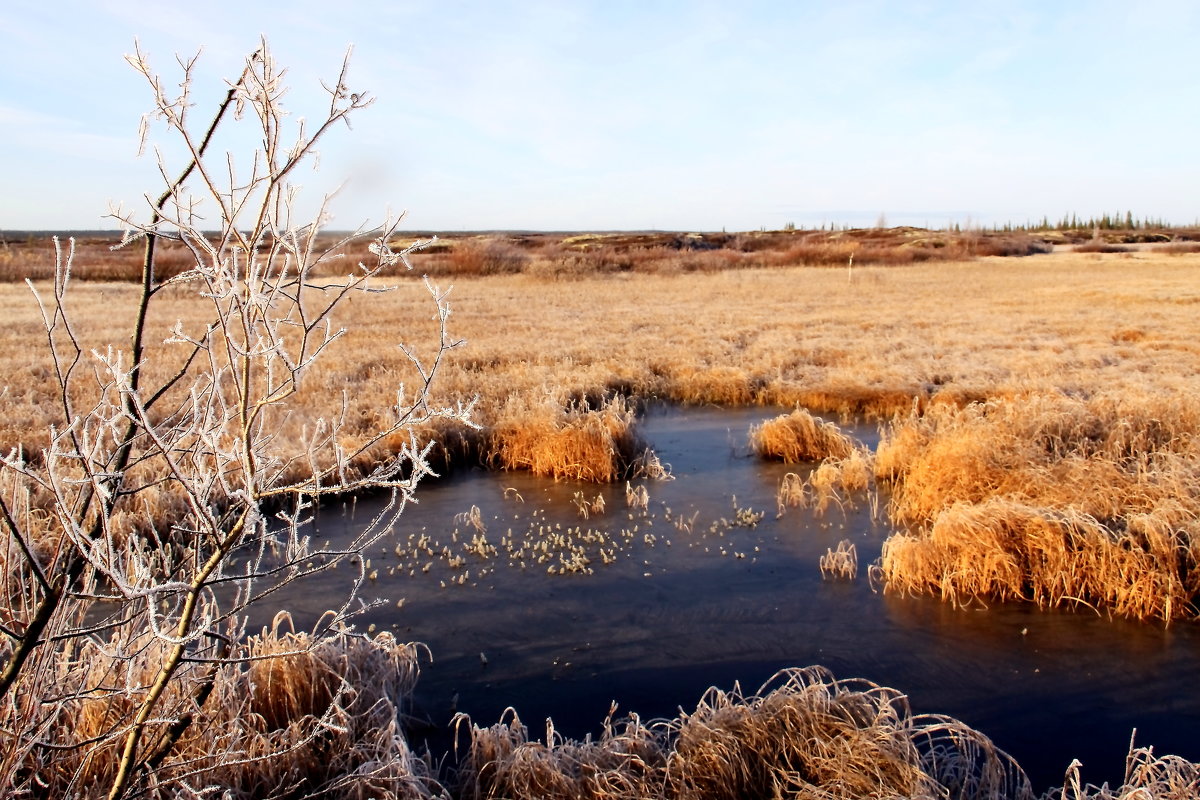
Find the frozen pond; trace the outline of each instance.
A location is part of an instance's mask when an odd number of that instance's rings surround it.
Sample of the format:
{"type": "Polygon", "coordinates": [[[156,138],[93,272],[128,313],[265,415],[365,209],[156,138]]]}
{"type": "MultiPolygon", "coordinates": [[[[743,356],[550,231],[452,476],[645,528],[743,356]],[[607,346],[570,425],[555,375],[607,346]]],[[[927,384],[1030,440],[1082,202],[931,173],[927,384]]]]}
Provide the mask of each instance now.
{"type": "MultiPolygon", "coordinates": [[[[952,715],[983,731],[1020,761],[1039,791],[1059,782],[1072,757],[1082,760],[1085,781],[1118,780],[1133,727],[1139,744],[1200,761],[1200,692],[1194,680],[1200,661],[1200,626],[1188,622],[1169,627],[1102,618],[1090,612],[1042,612],[1018,604],[959,611],[930,598],[896,598],[874,592],[865,574],[889,531],[864,501],[820,515],[794,508],[777,518],[775,493],[791,466],[762,463],[746,453],[748,427],[776,413],[765,409],[669,409],[650,413],[640,430],[674,474],[674,481],[640,481],[650,499],[645,509],[628,506],[625,487],[555,482],[519,473],[464,472],[422,488],[395,531],[372,549],[366,596],[388,598],[361,621],[428,645],[434,659],[423,667],[414,714],[440,726],[458,709],[487,726],[511,705],[536,735],[548,715],[562,733],[578,737],[598,729],[612,702],[647,719],[691,710],[708,686],[753,690],[780,668],[822,664],[842,678],[861,677],[908,693],[915,711],[952,715]],[[860,567],[855,580],[823,580],[817,560],[844,538],[856,544],[860,567]],[[605,507],[582,517],[580,503],[594,505],[599,494],[605,507]],[[571,573],[565,564],[581,566],[585,554],[592,574],[571,573]],[[465,518],[474,506],[484,532],[465,518]],[[536,551],[537,541],[558,542],[536,551]]],[[[281,601],[303,625],[341,595],[345,572],[336,569],[304,591],[281,601]]],[[[372,513],[370,500],[322,511],[315,538],[336,540],[372,513]]],[[[873,447],[873,426],[849,431],[873,447]]]]}

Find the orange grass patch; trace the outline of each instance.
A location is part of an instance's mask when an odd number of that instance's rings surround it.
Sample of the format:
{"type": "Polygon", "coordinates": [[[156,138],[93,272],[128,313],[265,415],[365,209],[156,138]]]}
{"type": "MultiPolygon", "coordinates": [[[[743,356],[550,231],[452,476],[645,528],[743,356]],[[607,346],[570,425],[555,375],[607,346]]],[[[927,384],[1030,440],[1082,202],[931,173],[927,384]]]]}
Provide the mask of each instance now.
{"type": "Polygon", "coordinates": [[[802,409],[798,409],[788,414],[778,416],[753,427],[750,432],[750,443],[752,448],[760,457],[779,460],[789,463],[848,457],[854,449],[854,441],[833,423],[821,421],[802,409]]]}
{"type": "Polygon", "coordinates": [[[1047,606],[1082,604],[1137,618],[1168,620],[1195,615],[1200,583],[1200,462],[1197,437],[1200,408],[1179,398],[1103,394],[1086,400],[1061,396],[1023,396],[960,408],[940,406],[895,422],[886,432],[876,455],[876,475],[895,484],[889,511],[894,520],[915,530],[894,535],[885,544],[879,573],[890,591],[932,593],[962,604],[976,598],[1021,599],[1047,606]]]}
{"type": "Polygon", "coordinates": [[[627,476],[645,448],[635,433],[635,413],[629,404],[617,397],[595,409],[580,405],[564,408],[552,402],[534,404],[519,400],[510,401],[489,433],[490,445],[487,461],[504,470],[519,469],[554,478],[602,482],[612,482],[627,476]]]}
{"type": "Polygon", "coordinates": [[[1193,512],[1200,512],[1200,494],[1195,489],[1199,475],[1200,403],[1166,394],[1121,395],[1110,392],[1087,399],[1048,394],[1026,395],[963,407],[935,406],[923,414],[899,419],[886,429],[876,453],[876,474],[895,483],[891,513],[900,522],[929,522],[940,511],[959,502],[977,503],[996,496],[1057,508],[1070,508],[1102,520],[1153,511],[1169,501],[1180,502],[1193,512]]]}
{"type": "Polygon", "coordinates": [[[877,571],[890,592],[934,594],[962,606],[978,598],[1030,601],[1044,607],[1085,605],[1136,618],[1167,620],[1196,613],[1192,603],[1196,593],[1195,561],[1200,552],[1192,542],[1183,543],[1170,536],[1151,541],[1132,533],[1118,534],[1087,515],[1071,511],[1058,512],[1026,506],[1009,500],[995,499],[977,505],[959,504],[939,514],[928,534],[895,534],[886,541],[877,571]]]}

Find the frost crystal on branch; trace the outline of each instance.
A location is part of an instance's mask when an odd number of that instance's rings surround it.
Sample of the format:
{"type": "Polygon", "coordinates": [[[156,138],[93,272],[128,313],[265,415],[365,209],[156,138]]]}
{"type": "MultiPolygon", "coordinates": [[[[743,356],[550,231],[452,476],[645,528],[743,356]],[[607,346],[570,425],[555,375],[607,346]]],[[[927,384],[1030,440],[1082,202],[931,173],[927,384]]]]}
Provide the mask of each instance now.
{"type": "Polygon", "coordinates": [[[0,772],[0,795],[104,793],[110,797],[207,795],[212,785],[255,787],[279,769],[278,785],[294,782],[305,756],[312,792],[343,791],[357,781],[392,798],[420,785],[421,768],[396,730],[396,693],[360,706],[374,690],[340,681],[296,718],[266,712],[260,686],[308,663],[316,676],[339,675],[338,658],[374,661],[396,674],[370,679],[385,689],[405,682],[417,651],[386,637],[367,639],[352,632],[363,568],[311,635],[286,631],[280,622],[257,638],[246,636],[247,613],[281,587],[359,555],[392,525],[431,468],[417,429],[437,417],[469,422],[470,405],[443,409],[430,403],[430,387],[445,353],[461,344],[448,334],[448,294],[427,283],[438,338],[426,350],[402,345],[421,381],[411,395],[398,385],[391,416],[368,434],[346,431],[349,402],[293,435],[280,430],[307,372],[329,357],[344,335],[334,313],[354,294],[379,291],[375,283],[427,242],[392,249],[393,225],[330,240],[321,235],[333,194],[326,195],[310,221],[296,222],[300,192],[288,178],[336,123],[371,104],[370,95],[349,89],[344,61],[323,119],[286,125],[284,77],[265,42],[247,61],[214,115],[198,128],[192,121],[195,58],[180,61],[180,92],[171,93],[139,46],[127,60],[147,81],[155,104],[138,129],[143,148],[157,123],[181,146],[185,163],[169,164],[157,153],[164,189],[143,216],[115,210],[127,230],[119,246],[146,246],[139,307],[127,342],[89,348],[67,305],[73,250],[60,250],[52,295],[36,292],[62,420],[38,459],[13,450],[0,466],[0,772]],[[349,543],[314,550],[305,527],[320,499],[369,489],[391,490],[391,502],[349,543]],[[153,314],[167,290],[207,309],[208,323],[194,329],[178,320],[162,336],[153,314]],[[317,274],[348,240],[369,237],[374,261],[333,282],[317,274]],[[238,124],[250,127],[261,147],[243,158],[209,152],[216,130],[238,124]],[[192,256],[174,278],[156,273],[158,246],[169,241],[192,256]],[[276,718],[278,730],[254,722],[276,718]]]}

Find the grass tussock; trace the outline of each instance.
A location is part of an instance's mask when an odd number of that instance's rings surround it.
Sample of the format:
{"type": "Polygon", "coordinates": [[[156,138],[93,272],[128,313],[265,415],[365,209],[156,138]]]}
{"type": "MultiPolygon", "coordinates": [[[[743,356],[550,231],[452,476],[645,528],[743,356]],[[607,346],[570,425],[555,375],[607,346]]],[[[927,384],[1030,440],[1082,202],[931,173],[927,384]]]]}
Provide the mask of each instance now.
{"type": "MultiPolygon", "coordinates": [[[[147,797],[192,796],[206,786],[219,786],[230,800],[266,797],[289,798],[328,796],[389,799],[430,797],[441,791],[428,762],[411,752],[404,737],[402,712],[417,679],[418,646],[399,643],[388,633],[369,638],[347,634],[323,640],[287,630],[288,621],[281,616],[273,627],[245,641],[240,662],[198,670],[193,678],[167,690],[185,697],[200,681],[212,684],[192,710],[193,718],[176,747],[157,765],[147,797]]],[[[157,670],[164,644],[149,642],[146,648],[127,658],[115,658],[102,644],[84,643],[57,677],[63,687],[96,687],[64,703],[46,726],[43,738],[54,746],[30,755],[24,767],[39,776],[39,798],[87,797],[92,788],[109,786],[119,758],[123,725],[133,707],[127,694],[105,687],[146,686],[157,670]],[[94,739],[100,744],[91,750],[75,749],[71,745],[94,739]]],[[[157,736],[165,731],[167,722],[151,722],[157,736]]]]}
{"type": "Polygon", "coordinates": [[[582,403],[566,407],[550,402],[535,404],[522,400],[513,400],[507,405],[490,431],[490,447],[487,462],[504,470],[518,469],[553,478],[607,483],[629,476],[645,449],[635,430],[635,413],[632,407],[619,396],[594,408],[582,403]]]}
{"type": "Polygon", "coordinates": [[[1200,407],[1176,398],[1103,394],[1086,399],[1057,396],[1023,396],[960,408],[939,406],[892,423],[876,454],[876,474],[894,485],[889,515],[911,531],[895,535],[886,543],[879,572],[891,591],[932,593],[960,603],[976,598],[1021,599],[1047,606],[1082,604],[1136,618],[1168,620],[1196,615],[1200,583],[1200,454],[1197,437],[1200,407]]]}
{"type": "Polygon", "coordinates": [[[902,694],[864,681],[840,681],[820,667],[782,671],[753,695],[709,689],[693,712],[644,725],[635,715],[615,724],[609,717],[598,739],[564,740],[548,722],[545,742],[533,740],[514,712],[493,727],[471,726],[471,745],[461,775],[464,798],[526,797],[553,798],[687,798],[692,799],[796,796],[818,798],[942,797],[1025,800],[1033,794],[1021,768],[980,733],[950,719],[913,716],[902,694]]]}
{"type": "MultiPolygon", "coordinates": [[[[471,725],[468,757],[459,770],[459,795],[464,798],[570,798],[574,800],[589,798],[661,798],[665,759],[656,733],[633,714],[619,723],[607,718],[600,739],[578,742],[564,738],[554,730],[552,721],[547,720],[545,742],[530,739],[528,729],[510,708],[498,724],[485,728],[471,725]]],[[[459,717],[458,724],[467,724],[466,717],[459,717]]]]}
{"type": "Polygon", "coordinates": [[[876,475],[896,483],[892,512],[899,522],[930,522],[938,512],[958,502],[979,502],[992,497],[1007,497],[1038,505],[1074,509],[1102,520],[1150,512],[1173,500],[1200,511],[1200,499],[1188,486],[1194,484],[1200,417],[1200,405],[1166,394],[1137,396],[1107,393],[1085,398],[1048,394],[1022,395],[964,407],[933,406],[925,414],[914,414],[888,425],[876,454],[876,475]]]}
{"type": "Polygon", "coordinates": [[[788,414],[781,415],[753,427],[750,432],[750,444],[755,453],[761,457],[792,463],[819,461],[830,458],[841,459],[850,457],[854,450],[854,441],[834,423],[822,421],[803,409],[798,409],[788,414]]]}
{"type": "Polygon", "coordinates": [[[1195,579],[1189,575],[1200,552],[1179,552],[1177,541],[1168,534],[1150,538],[1130,532],[1119,535],[1090,516],[1075,512],[1034,508],[999,498],[978,505],[958,505],[939,514],[930,531],[922,534],[897,534],[886,540],[878,569],[890,592],[936,594],[948,601],[965,606],[978,598],[1030,601],[1043,607],[1084,604],[1134,618],[1169,620],[1194,613],[1195,579]]]}

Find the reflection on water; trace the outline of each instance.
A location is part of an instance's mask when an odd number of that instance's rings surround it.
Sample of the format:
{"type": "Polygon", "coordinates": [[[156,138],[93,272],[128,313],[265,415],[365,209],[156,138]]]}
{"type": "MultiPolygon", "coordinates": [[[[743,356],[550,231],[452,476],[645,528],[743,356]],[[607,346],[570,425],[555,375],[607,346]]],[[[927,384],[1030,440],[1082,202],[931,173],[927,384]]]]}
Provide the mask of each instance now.
{"type": "MultiPolygon", "coordinates": [[[[1016,604],[960,611],[932,599],[887,597],[872,591],[864,571],[852,582],[822,581],[817,559],[844,537],[855,542],[861,566],[874,560],[888,531],[862,502],[817,518],[801,509],[775,515],[775,489],[789,468],[748,457],[745,448],[749,426],[771,415],[770,410],[675,409],[651,413],[641,428],[676,480],[646,483],[651,501],[645,510],[627,507],[625,487],[556,483],[524,475],[471,472],[422,489],[395,532],[369,554],[376,577],[364,594],[389,600],[362,620],[429,646],[434,661],[423,668],[415,713],[441,725],[457,709],[489,725],[510,705],[534,731],[551,715],[558,730],[575,737],[596,730],[613,702],[648,719],[692,708],[710,685],[755,689],[781,667],[823,664],[840,677],[861,677],[905,691],[917,712],[950,714],[982,730],[1022,763],[1039,789],[1059,782],[1072,757],[1083,761],[1085,781],[1119,780],[1132,728],[1138,728],[1138,743],[1200,761],[1200,693],[1193,679],[1200,660],[1200,630],[1193,623],[1162,627],[1105,619],[1089,613],[1041,612],[1016,604]],[[587,553],[593,574],[550,575],[565,550],[536,551],[533,544],[551,538],[587,553]],[[606,511],[585,520],[578,509],[579,492],[587,502],[602,494],[606,511]],[[755,527],[735,525],[738,508],[765,513],[755,527]],[[497,552],[491,557],[465,551],[481,535],[497,552]],[[477,506],[485,534],[458,515],[477,506]]],[[[347,574],[336,570],[282,603],[304,625],[338,598],[347,574]]],[[[336,540],[372,511],[361,499],[354,507],[322,511],[316,538],[336,540]]],[[[867,427],[851,431],[873,447],[877,434],[867,427]]]]}

